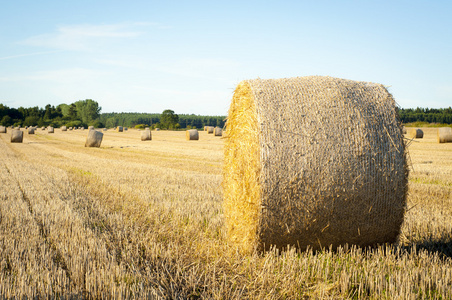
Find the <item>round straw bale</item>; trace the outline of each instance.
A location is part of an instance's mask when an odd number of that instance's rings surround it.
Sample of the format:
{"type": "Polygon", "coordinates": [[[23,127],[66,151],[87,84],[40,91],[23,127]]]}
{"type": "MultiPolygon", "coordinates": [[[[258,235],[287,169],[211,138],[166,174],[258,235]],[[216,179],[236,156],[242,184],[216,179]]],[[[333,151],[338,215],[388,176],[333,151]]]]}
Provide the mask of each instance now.
{"type": "Polygon", "coordinates": [[[29,127],[28,130],[28,134],[35,134],[35,130],[34,127],[29,127]]]}
{"type": "Polygon", "coordinates": [[[73,127],[71,127],[67,128],[71,131],[73,130],[73,127]]]}
{"type": "Polygon", "coordinates": [[[123,127],[122,126],[118,126],[117,128],[116,126],[116,131],[119,132],[123,132],[123,127]]]}
{"type": "Polygon", "coordinates": [[[199,140],[199,134],[197,129],[193,129],[189,130],[186,130],[186,140],[199,140]]]}
{"type": "Polygon", "coordinates": [[[4,126],[0,126],[0,133],[7,133],[7,128],[4,126]]]}
{"type": "Polygon", "coordinates": [[[62,126],[61,129],[61,131],[67,131],[67,127],[66,126],[62,126]]]}
{"type": "Polygon", "coordinates": [[[11,132],[11,143],[22,143],[23,141],[23,131],[17,129],[13,129],[11,132]]]}
{"type": "Polygon", "coordinates": [[[90,126],[89,125],[88,130],[94,130],[94,126],[90,126]]]}
{"type": "Polygon", "coordinates": [[[214,131],[214,127],[212,126],[208,126],[207,128],[207,132],[208,134],[212,134],[214,131]]]}
{"type": "Polygon", "coordinates": [[[103,131],[107,131],[107,128],[103,128],[103,131]]]}
{"type": "Polygon", "coordinates": [[[421,129],[417,128],[411,128],[408,130],[408,134],[409,138],[413,139],[416,138],[423,138],[423,131],[421,129]]]}
{"type": "Polygon", "coordinates": [[[145,130],[141,132],[141,140],[144,141],[148,140],[152,140],[152,138],[151,131],[149,130],[145,130]]]}
{"type": "Polygon", "coordinates": [[[222,136],[222,128],[218,127],[215,127],[214,130],[214,136],[222,136]]]}
{"type": "Polygon", "coordinates": [[[124,127],[124,131],[127,131],[128,129],[128,127],[124,127]]]}
{"type": "Polygon", "coordinates": [[[160,131],[160,128],[155,128],[155,131],[160,131]]]}
{"type": "Polygon", "coordinates": [[[407,182],[408,171],[401,125],[393,98],[383,85],[321,76],[309,76],[296,78],[264,80],[260,79],[242,81],[236,88],[228,114],[223,183],[224,208],[229,240],[245,252],[268,249],[273,245],[281,249],[290,245],[304,249],[309,248],[318,249],[331,246],[335,248],[346,243],[364,246],[394,242],[399,234],[406,206],[407,182]]]}
{"type": "Polygon", "coordinates": [[[48,130],[48,133],[54,133],[54,127],[49,126],[47,130],[48,130]]]}
{"type": "Polygon", "coordinates": [[[85,143],[85,147],[100,147],[103,137],[103,133],[95,130],[89,130],[89,132],[85,143]]]}
{"type": "Polygon", "coordinates": [[[208,130],[208,126],[204,126],[204,131],[207,131],[208,130]]]}
{"type": "Polygon", "coordinates": [[[439,144],[440,143],[452,143],[452,128],[450,127],[440,127],[442,128],[438,128],[437,135],[439,144]]]}
{"type": "Polygon", "coordinates": [[[43,127],[41,127],[41,130],[44,131],[46,129],[43,125],[43,127]]]}

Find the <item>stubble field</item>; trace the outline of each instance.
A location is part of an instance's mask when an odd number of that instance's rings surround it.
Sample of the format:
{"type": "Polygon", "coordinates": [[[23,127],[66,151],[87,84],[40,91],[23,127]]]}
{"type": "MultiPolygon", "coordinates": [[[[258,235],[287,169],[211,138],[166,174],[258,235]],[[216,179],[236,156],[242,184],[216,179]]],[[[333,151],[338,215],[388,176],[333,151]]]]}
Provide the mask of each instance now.
{"type": "Polygon", "coordinates": [[[185,132],[152,131],[152,141],[140,141],[140,131],[132,130],[118,133],[111,130],[105,132],[101,148],[84,148],[87,130],[49,133],[40,129],[33,135],[24,134],[24,143],[10,144],[10,132],[0,136],[0,298],[48,297],[81,298],[157,298],[258,299],[348,298],[393,299],[452,298],[452,144],[437,144],[435,128],[424,128],[424,138],[408,142],[410,173],[407,211],[399,242],[374,249],[361,249],[350,246],[333,251],[326,249],[320,252],[299,252],[295,249],[243,255],[227,243],[223,217],[222,186],[223,139],[200,131],[200,141],[185,141],[185,132]]]}

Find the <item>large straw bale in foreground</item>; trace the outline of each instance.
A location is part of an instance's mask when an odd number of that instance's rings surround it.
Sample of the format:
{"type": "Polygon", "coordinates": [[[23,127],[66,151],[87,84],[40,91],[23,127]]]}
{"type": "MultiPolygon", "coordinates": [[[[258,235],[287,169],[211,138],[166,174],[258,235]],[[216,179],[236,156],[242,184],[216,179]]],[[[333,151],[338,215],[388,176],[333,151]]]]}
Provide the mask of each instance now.
{"type": "Polygon", "coordinates": [[[421,129],[417,128],[411,128],[408,130],[408,134],[409,138],[413,139],[416,138],[423,138],[423,131],[421,129]]]}
{"type": "Polygon", "coordinates": [[[186,130],[186,140],[199,140],[199,134],[197,129],[193,129],[189,130],[186,130]]]}
{"type": "Polygon", "coordinates": [[[103,133],[95,130],[89,130],[85,145],[85,147],[100,147],[103,137],[103,133]]]}
{"type": "Polygon", "coordinates": [[[0,133],[7,133],[7,128],[4,126],[0,126],[0,133]]]}
{"type": "Polygon", "coordinates": [[[438,128],[437,136],[438,138],[438,142],[441,143],[452,143],[452,128],[450,127],[440,127],[442,128],[438,128]]]}
{"type": "Polygon", "coordinates": [[[152,135],[150,130],[145,130],[141,132],[141,141],[153,140],[152,139],[152,135]]]}
{"type": "Polygon", "coordinates": [[[242,81],[236,88],[228,114],[224,172],[224,207],[229,239],[244,251],[269,249],[272,245],[282,248],[288,245],[317,249],[331,245],[335,247],[346,243],[363,246],[394,242],[399,234],[405,211],[408,173],[401,125],[396,111],[395,102],[383,85],[328,77],[314,76],[285,79],[267,80],[258,79],[242,81]]]}
{"type": "Polygon", "coordinates": [[[22,143],[23,141],[23,131],[17,129],[13,129],[11,132],[11,143],[22,143]]]}

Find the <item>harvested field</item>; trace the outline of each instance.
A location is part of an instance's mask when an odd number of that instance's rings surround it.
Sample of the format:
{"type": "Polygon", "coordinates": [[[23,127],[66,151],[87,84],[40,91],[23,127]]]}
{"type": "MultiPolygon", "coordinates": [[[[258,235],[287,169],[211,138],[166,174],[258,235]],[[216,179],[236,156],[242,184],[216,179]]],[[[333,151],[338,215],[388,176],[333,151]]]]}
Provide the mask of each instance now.
{"type": "Polygon", "coordinates": [[[387,299],[452,298],[452,143],[437,143],[437,128],[423,128],[424,138],[410,141],[408,162],[410,166],[408,204],[400,239],[396,244],[372,249],[362,249],[351,246],[334,251],[300,252],[295,249],[243,255],[227,242],[223,214],[223,197],[221,188],[224,140],[202,131],[198,142],[186,141],[184,131],[154,131],[151,143],[141,143],[139,131],[133,129],[123,132],[105,131],[101,148],[85,148],[86,131],[57,131],[50,135],[41,130],[29,136],[20,144],[10,143],[10,132],[0,136],[0,298],[64,297],[69,298],[200,298],[204,299],[357,298],[387,299]]]}

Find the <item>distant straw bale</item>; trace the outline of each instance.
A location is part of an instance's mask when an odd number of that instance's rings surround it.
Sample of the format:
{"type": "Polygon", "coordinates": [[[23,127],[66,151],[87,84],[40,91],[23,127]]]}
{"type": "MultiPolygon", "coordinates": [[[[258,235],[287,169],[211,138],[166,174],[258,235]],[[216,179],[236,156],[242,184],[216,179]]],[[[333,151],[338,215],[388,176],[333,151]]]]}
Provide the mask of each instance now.
{"type": "Polygon", "coordinates": [[[186,130],[186,140],[199,140],[199,134],[197,129],[193,129],[189,130],[186,130]]]}
{"type": "Polygon", "coordinates": [[[107,128],[103,128],[103,131],[107,131],[107,128]]]}
{"type": "Polygon", "coordinates": [[[160,131],[160,128],[155,128],[155,131],[160,131]]]}
{"type": "Polygon", "coordinates": [[[208,134],[212,134],[214,131],[214,127],[212,126],[208,126],[207,128],[207,132],[208,134]]]}
{"type": "Polygon", "coordinates": [[[7,133],[7,128],[4,126],[0,126],[0,133],[7,133]]]}
{"type": "Polygon", "coordinates": [[[403,221],[406,204],[408,170],[406,163],[405,145],[394,99],[383,85],[321,76],[311,76],[286,79],[248,80],[240,82],[234,93],[226,125],[223,192],[228,239],[245,252],[270,249],[273,245],[281,249],[290,245],[304,250],[349,244],[368,246],[396,241],[403,221]]]}
{"type": "Polygon", "coordinates": [[[421,129],[417,128],[411,128],[408,130],[408,134],[409,138],[413,139],[416,138],[423,138],[423,131],[421,129]]]}
{"type": "Polygon", "coordinates": [[[67,127],[66,126],[62,126],[61,129],[61,131],[67,131],[67,127]]]}
{"type": "Polygon", "coordinates": [[[402,127],[402,132],[403,134],[407,134],[407,130],[405,126],[402,127]]]}
{"type": "Polygon", "coordinates": [[[208,126],[204,126],[204,131],[207,131],[208,130],[208,126]]]}
{"type": "Polygon", "coordinates": [[[214,130],[214,136],[222,136],[222,128],[218,127],[215,127],[214,130]]]}
{"type": "Polygon", "coordinates": [[[47,130],[49,134],[50,133],[54,133],[54,127],[49,126],[47,130]]]}
{"type": "Polygon", "coordinates": [[[150,130],[145,130],[141,132],[141,140],[143,141],[152,140],[152,135],[150,130]]]}
{"type": "Polygon", "coordinates": [[[44,131],[46,129],[43,125],[43,127],[41,127],[41,130],[44,131]]]}
{"type": "Polygon", "coordinates": [[[116,126],[116,131],[119,132],[123,132],[123,127],[122,126],[118,126],[117,128],[116,126]]]}
{"type": "Polygon", "coordinates": [[[103,133],[95,130],[89,130],[85,145],[85,147],[100,147],[103,137],[103,133]]]}
{"type": "Polygon", "coordinates": [[[88,130],[94,130],[94,126],[90,126],[89,125],[88,130]]]}
{"type": "Polygon", "coordinates": [[[452,128],[450,127],[440,127],[442,128],[438,128],[437,134],[438,142],[441,143],[452,143],[452,128]]]}
{"type": "Polygon", "coordinates": [[[35,134],[35,128],[33,127],[29,127],[28,130],[28,134],[35,134]]]}
{"type": "Polygon", "coordinates": [[[23,141],[23,131],[17,129],[13,129],[11,132],[11,143],[22,143],[23,141]]]}

